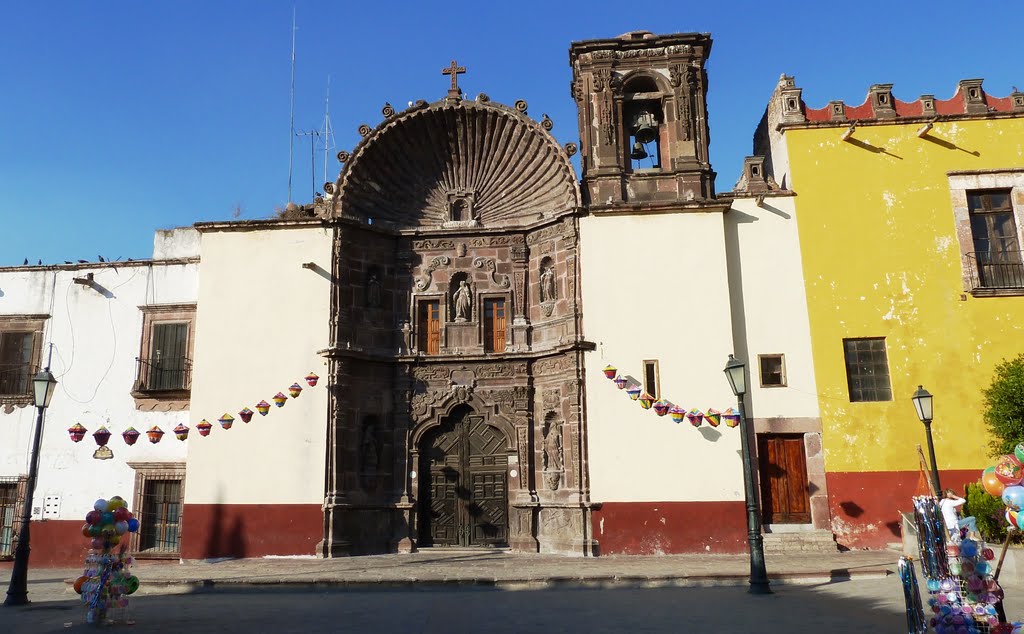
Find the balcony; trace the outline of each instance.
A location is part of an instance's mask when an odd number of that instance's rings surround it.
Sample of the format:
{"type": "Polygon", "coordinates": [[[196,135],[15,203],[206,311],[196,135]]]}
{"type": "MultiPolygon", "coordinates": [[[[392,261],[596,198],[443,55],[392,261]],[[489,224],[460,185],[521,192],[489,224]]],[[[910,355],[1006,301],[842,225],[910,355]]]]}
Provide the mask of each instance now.
{"type": "Polygon", "coordinates": [[[136,378],[132,390],[133,396],[150,398],[175,397],[188,394],[191,386],[191,378],[192,362],[189,358],[158,357],[147,359],[137,358],[137,365],[136,378]]]}
{"type": "Polygon", "coordinates": [[[0,364],[0,402],[22,404],[32,403],[32,378],[39,368],[27,363],[5,364],[0,364]]]}
{"type": "Polygon", "coordinates": [[[1015,295],[1024,294],[1024,251],[988,251],[986,252],[970,252],[965,256],[973,294],[982,296],[989,295],[1015,295]]]}

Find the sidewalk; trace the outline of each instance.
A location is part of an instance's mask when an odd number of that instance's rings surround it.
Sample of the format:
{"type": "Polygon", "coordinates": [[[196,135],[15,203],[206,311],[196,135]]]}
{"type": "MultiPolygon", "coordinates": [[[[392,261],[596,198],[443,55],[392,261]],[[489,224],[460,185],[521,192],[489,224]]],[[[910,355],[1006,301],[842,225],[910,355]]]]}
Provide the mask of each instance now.
{"type": "MultiPolygon", "coordinates": [[[[407,587],[483,586],[510,589],[552,586],[575,587],[650,587],[739,585],[747,583],[749,564],[748,555],[718,555],[608,556],[585,558],[475,550],[425,550],[411,554],[367,556],[330,559],[302,558],[268,558],[178,563],[138,562],[133,569],[146,587],[185,590],[293,585],[348,587],[356,589],[407,587]]],[[[857,578],[883,577],[895,570],[899,554],[893,551],[856,551],[832,554],[811,553],[767,556],[767,568],[772,581],[778,583],[819,583],[857,578]]],[[[66,579],[71,580],[80,573],[72,570],[66,579]]]]}

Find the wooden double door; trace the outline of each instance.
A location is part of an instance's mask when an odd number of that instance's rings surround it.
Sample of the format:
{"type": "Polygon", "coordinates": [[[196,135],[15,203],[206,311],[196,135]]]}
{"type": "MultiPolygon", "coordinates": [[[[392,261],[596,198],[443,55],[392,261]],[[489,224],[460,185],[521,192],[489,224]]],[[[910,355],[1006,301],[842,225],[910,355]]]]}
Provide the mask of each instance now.
{"type": "Polygon", "coordinates": [[[468,407],[459,407],[437,428],[427,434],[421,443],[419,528],[420,544],[426,546],[500,546],[508,543],[507,483],[507,462],[506,442],[502,433],[486,423],[484,417],[477,415],[468,407]]]}
{"type": "Polygon", "coordinates": [[[808,478],[803,434],[758,434],[758,442],[759,473],[761,488],[761,501],[764,524],[811,523],[808,478]]]}

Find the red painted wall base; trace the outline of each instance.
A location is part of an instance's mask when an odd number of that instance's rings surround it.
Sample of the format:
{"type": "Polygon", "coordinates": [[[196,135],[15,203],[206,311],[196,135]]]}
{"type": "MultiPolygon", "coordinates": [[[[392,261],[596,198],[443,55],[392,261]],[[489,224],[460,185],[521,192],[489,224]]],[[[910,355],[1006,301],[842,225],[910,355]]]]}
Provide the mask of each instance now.
{"type": "Polygon", "coordinates": [[[746,553],[746,524],[745,505],[743,501],[709,502],[606,502],[592,513],[593,537],[599,542],[599,554],[631,554],[640,555],[686,553],[746,553]]]}
{"type": "MultiPolygon", "coordinates": [[[[888,544],[902,541],[899,511],[911,511],[913,507],[911,497],[925,492],[919,489],[920,475],[919,471],[882,471],[878,472],[830,472],[826,474],[832,529],[838,543],[852,549],[882,549],[888,544]]],[[[982,470],[981,466],[976,470],[958,470],[940,471],[940,481],[943,488],[952,488],[961,494],[966,483],[978,481],[982,470]]]]}
{"type": "MultiPolygon", "coordinates": [[[[58,520],[34,520],[31,525],[29,566],[42,568],[51,567],[74,567],[83,566],[90,547],[90,540],[83,537],[81,531],[84,521],[58,520]]],[[[1,561],[0,570],[11,567],[11,561],[1,561]]]]}
{"type": "Polygon", "coordinates": [[[280,504],[185,504],[182,518],[181,559],[201,559],[225,557],[241,558],[271,555],[312,555],[323,536],[323,513],[320,505],[280,504]]]}

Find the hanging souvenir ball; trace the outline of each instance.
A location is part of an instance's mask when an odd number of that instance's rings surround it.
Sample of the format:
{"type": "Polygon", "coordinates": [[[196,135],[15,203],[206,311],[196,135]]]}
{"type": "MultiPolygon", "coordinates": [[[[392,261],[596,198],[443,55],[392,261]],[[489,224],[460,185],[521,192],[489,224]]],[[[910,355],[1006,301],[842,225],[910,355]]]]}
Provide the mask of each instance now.
{"type": "Polygon", "coordinates": [[[109,431],[105,426],[101,426],[93,435],[97,445],[101,447],[106,446],[108,442],[111,435],[109,431]]]}
{"type": "Polygon", "coordinates": [[[740,423],[740,417],[738,413],[734,411],[731,406],[721,413],[721,418],[725,425],[730,428],[736,428],[740,423]]]}
{"type": "Polygon", "coordinates": [[[213,426],[207,420],[203,419],[196,426],[198,431],[201,436],[205,437],[209,435],[211,430],[213,426]]]}
{"type": "Polygon", "coordinates": [[[972,558],[977,555],[978,549],[977,541],[966,539],[960,543],[960,556],[967,558],[972,558]]]}
{"type": "Polygon", "coordinates": [[[992,472],[983,473],[981,480],[983,489],[990,495],[994,497],[1001,497],[1003,491],[1006,485],[1001,481],[993,470],[992,472]]]}
{"type": "Polygon", "coordinates": [[[646,410],[651,408],[654,402],[654,398],[648,393],[644,392],[639,398],[640,404],[642,408],[646,410]]]}
{"type": "Polygon", "coordinates": [[[604,368],[603,373],[607,379],[614,379],[617,374],[617,370],[613,365],[609,365],[604,368]]]}
{"type": "Polygon", "coordinates": [[[228,413],[224,413],[218,420],[222,427],[222,428],[226,430],[231,428],[235,418],[228,413]]]}
{"type": "Polygon", "coordinates": [[[264,400],[261,400],[256,406],[258,412],[263,416],[267,415],[271,405],[264,400]]]}
{"type": "Polygon", "coordinates": [[[153,426],[148,432],[147,430],[147,436],[150,442],[154,444],[159,443],[165,433],[157,426],[153,426]]]}
{"type": "Polygon", "coordinates": [[[982,551],[982,556],[985,560],[989,561],[993,560],[995,556],[994,551],[990,548],[984,548],[982,551]]]}
{"type": "Polygon", "coordinates": [[[686,411],[682,408],[678,406],[673,406],[669,411],[670,416],[673,421],[678,424],[684,421],[686,416],[686,411]]]}
{"type": "Polygon", "coordinates": [[[695,408],[687,413],[687,418],[690,423],[695,427],[700,427],[703,421],[704,416],[702,412],[695,408]]]}
{"type": "Polygon", "coordinates": [[[1018,485],[1014,485],[1005,487],[1001,496],[1002,502],[1011,509],[1019,511],[1024,504],[1024,486],[1018,485]]]}
{"type": "Polygon", "coordinates": [[[1017,511],[1007,509],[1004,515],[1005,519],[1010,526],[1014,527],[1018,526],[1018,522],[1017,518],[1018,514],[1017,511]]]}
{"type": "Polygon", "coordinates": [[[131,446],[135,444],[141,434],[133,427],[130,427],[121,434],[125,444],[131,446]]]}
{"type": "Polygon", "coordinates": [[[1024,443],[1019,443],[1021,444],[1017,444],[1014,450],[1014,455],[1018,462],[1024,465],[1024,443]]]}
{"type": "Polygon", "coordinates": [[[658,416],[664,416],[669,410],[671,406],[669,402],[663,399],[660,399],[653,404],[653,408],[658,416]]]}
{"type": "Polygon", "coordinates": [[[84,437],[88,430],[83,426],[79,423],[75,423],[73,426],[67,429],[68,432],[72,441],[76,443],[84,439],[84,437]]]}
{"type": "Polygon", "coordinates": [[[641,392],[641,388],[637,385],[632,385],[626,389],[627,393],[632,400],[637,400],[641,392]]]}
{"type": "Polygon", "coordinates": [[[709,408],[704,414],[705,421],[713,428],[718,427],[721,421],[721,412],[713,408],[709,408]]]}
{"type": "Polygon", "coordinates": [[[246,407],[238,412],[239,416],[244,423],[249,423],[254,413],[252,410],[246,407]]]}
{"type": "Polygon", "coordinates": [[[303,388],[298,383],[294,383],[288,388],[289,394],[292,398],[297,398],[301,393],[303,388]]]}
{"type": "Polygon", "coordinates": [[[613,381],[619,390],[624,389],[629,381],[624,377],[620,376],[616,376],[613,381]]]}
{"type": "Polygon", "coordinates": [[[272,399],[277,407],[283,407],[286,401],[287,401],[287,397],[282,393],[278,392],[272,399]]]}
{"type": "Polygon", "coordinates": [[[997,478],[1005,485],[1014,485],[1019,484],[1024,476],[1024,471],[1014,455],[1005,455],[998,461],[994,472],[997,478]]]}
{"type": "Polygon", "coordinates": [[[182,424],[178,424],[173,430],[176,437],[179,441],[185,441],[189,434],[190,428],[182,424]]]}
{"type": "Polygon", "coordinates": [[[305,376],[305,380],[310,387],[316,387],[319,377],[319,376],[312,372],[305,376]]]}

